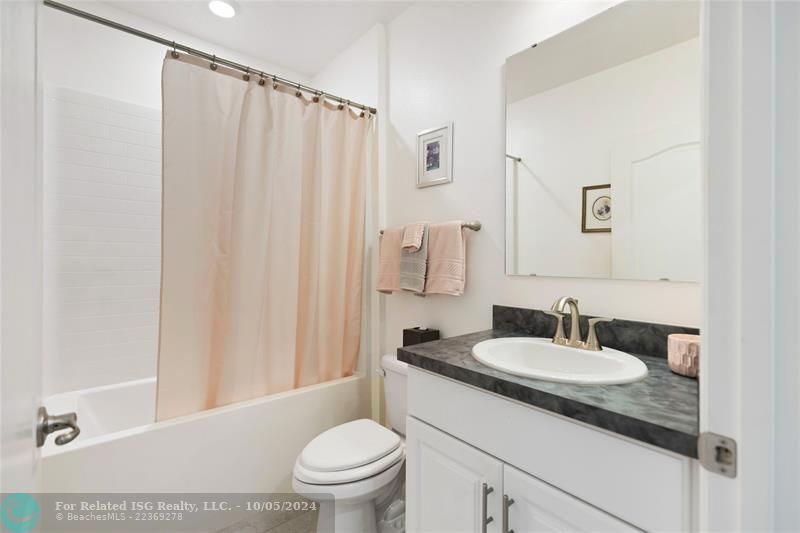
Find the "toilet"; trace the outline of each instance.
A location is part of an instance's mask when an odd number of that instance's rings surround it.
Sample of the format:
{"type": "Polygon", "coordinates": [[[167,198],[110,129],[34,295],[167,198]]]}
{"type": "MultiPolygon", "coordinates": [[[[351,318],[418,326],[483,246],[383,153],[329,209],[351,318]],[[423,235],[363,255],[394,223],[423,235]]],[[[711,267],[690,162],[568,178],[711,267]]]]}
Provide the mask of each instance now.
{"type": "MultiPolygon", "coordinates": [[[[320,504],[317,533],[334,529],[338,533],[360,532],[372,533],[377,531],[376,508],[401,508],[404,487],[406,392],[407,365],[392,355],[384,355],[380,361],[384,376],[384,391],[387,419],[391,430],[369,419],[356,420],[333,427],[320,434],[308,443],[296,460],[293,472],[293,487],[296,492],[320,504]]],[[[403,519],[394,519],[393,531],[404,531],[403,519]]]]}

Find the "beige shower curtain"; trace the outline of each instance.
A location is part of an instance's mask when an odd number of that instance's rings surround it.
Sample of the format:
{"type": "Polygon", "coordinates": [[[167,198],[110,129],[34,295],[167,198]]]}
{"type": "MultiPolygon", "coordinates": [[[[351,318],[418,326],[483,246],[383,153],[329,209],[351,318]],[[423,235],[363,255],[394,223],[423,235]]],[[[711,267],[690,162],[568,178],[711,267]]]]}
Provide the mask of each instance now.
{"type": "Polygon", "coordinates": [[[211,71],[208,63],[183,54],[177,60],[168,54],[163,67],[163,196],[162,283],[158,372],[157,421],[349,375],[353,373],[359,351],[366,183],[375,170],[375,119],[325,102],[317,102],[286,87],[273,88],[271,80],[260,86],[257,74],[246,83],[241,73],[220,67],[211,71]]]}

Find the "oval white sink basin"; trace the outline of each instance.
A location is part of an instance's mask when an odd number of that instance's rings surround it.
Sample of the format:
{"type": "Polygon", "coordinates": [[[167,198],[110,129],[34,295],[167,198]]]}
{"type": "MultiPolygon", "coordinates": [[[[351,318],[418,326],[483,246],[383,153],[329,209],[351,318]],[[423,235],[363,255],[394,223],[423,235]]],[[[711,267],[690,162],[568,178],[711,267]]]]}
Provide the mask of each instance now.
{"type": "Polygon", "coordinates": [[[600,351],[590,351],[553,344],[550,339],[526,337],[511,337],[486,340],[476,344],[472,350],[473,356],[482,363],[492,368],[520,376],[557,382],[581,384],[595,384],[600,385],[629,383],[640,380],[647,376],[647,367],[641,360],[623,352],[609,348],[604,348],[600,351]]]}

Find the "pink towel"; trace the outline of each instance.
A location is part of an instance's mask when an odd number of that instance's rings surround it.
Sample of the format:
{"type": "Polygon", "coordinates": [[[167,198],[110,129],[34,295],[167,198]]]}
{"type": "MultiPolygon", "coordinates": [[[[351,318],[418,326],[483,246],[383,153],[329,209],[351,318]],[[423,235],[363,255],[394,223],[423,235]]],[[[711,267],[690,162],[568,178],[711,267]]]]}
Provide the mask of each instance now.
{"type": "Polygon", "coordinates": [[[402,245],[403,251],[410,253],[417,252],[421,247],[426,224],[425,222],[423,222],[410,224],[405,226],[403,236],[402,245]]]}
{"type": "Polygon", "coordinates": [[[404,231],[404,227],[386,228],[380,238],[379,251],[379,264],[377,280],[377,291],[389,294],[400,290],[400,261],[402,248],[401,247],[404,231]]]}
{"type": "Polygon", "coordinates": [[[428,242],[428,269],[425,290],[425,294],[444,294],[456,296],[463,294],[465,286],[466,243],[461,220],[429,225],[428,242]]]}

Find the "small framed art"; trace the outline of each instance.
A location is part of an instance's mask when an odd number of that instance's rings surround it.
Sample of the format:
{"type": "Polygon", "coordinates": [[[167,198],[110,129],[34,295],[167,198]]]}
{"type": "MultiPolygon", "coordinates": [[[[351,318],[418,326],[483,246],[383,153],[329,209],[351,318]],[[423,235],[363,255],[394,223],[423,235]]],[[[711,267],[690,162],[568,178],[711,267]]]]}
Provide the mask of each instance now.
{"type": "Polygon", "coordinates": [[[453,122],[439,127],[426,130],[417,134],[417,187],[419,188],[453,182],[452,164],[453,144],[453,122]]]}
{"type": "Polygon", "coordinates": [[[602,184],[604,185],[585,186],[582,190],[582,233],[611,232],[612,222],[611,184],[602,184]]]}

